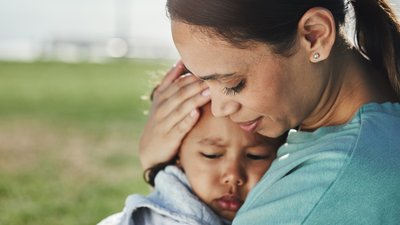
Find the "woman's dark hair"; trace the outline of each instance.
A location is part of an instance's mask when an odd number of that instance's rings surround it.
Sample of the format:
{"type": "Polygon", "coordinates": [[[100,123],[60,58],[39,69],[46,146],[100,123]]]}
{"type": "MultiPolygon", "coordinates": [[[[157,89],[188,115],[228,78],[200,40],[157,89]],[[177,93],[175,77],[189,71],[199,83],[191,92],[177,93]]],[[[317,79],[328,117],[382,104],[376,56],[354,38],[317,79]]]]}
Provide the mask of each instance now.
{"type": "Polygon", "coordinates": [[[366,56],[377,69],[387,75],[393,88],[400,98],[400,32],[399,25],[393,10],[389,5],[387,0],[260,0],[167,0],[167,10],[171,19],[209,29],[220,37],[237,46],[243,46],[246,42],[253,41],[263,42],[272,45],[276,53],[283,55],[290,55],[295,43],[298,22],[306,11],[314,7],[322,7],[330,10],[334,17],[337,30],[344,26],[346,12],[350,3],[353,7],[356,21],[355,40],[356,46],[361,53],[366,56]]]}
{"type": "Polygon", "coordinates": [[[356,44],[358,48],[363,54],[367,56],[376,68],[386,73],[393,88],[399,98],[400,98],[400,32],[400,26],[393,9],[390,6],[386,0],[352,0],[351,2],[355,10],[356,20],[356,44]]]}

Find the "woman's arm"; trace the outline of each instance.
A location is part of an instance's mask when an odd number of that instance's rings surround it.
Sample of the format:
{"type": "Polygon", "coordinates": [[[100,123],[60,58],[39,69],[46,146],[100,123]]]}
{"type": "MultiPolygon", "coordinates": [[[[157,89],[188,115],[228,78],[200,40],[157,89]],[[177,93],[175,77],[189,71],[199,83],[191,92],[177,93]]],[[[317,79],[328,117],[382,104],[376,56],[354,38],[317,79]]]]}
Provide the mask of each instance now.
{"type": "Polygon", "coordinates": [[[143,169],[145,170],[157,164],[171,160],[177,153],[180,145],[185,135],[190,131],[197,121],[199,117],[199,112],[197,108],[207,103],[210,99],[207,85],[190,73],[181,76],[186,70],[182,62],[180,62],[168,72],[161,83],[152,94],[153,102],[150,112],[149,117],[141,137],[139,145],[139,151],[140,159],[143,169]]]}

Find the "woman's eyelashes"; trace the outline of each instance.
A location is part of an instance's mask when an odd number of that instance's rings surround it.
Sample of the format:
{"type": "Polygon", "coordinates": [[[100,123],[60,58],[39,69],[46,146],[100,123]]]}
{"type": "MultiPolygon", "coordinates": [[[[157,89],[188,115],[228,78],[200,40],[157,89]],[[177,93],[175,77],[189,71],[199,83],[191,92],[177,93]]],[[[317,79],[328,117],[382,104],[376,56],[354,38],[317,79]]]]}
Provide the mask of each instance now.
{"type": "Polygon", "coordinates": [[[241,80],[236,86],[232,87],[224,87],[223,89],[223,93],[228,96],[232,96],[233,94],[233,96],[239,93],[241,92],[239,91],[242,91],[245,86],[245,80],[241,80]]]}

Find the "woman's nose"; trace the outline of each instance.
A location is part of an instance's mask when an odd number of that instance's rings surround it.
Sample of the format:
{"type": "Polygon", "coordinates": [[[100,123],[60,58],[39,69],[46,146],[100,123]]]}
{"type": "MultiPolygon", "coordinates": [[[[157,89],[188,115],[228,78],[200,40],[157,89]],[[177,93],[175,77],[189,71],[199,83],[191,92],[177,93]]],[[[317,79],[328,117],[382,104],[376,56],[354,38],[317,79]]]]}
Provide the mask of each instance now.
{"type": "Polygon", "coordinates": [[[211,108],[212,114],[216,117],[226,117],[231,115],[237,111],[238,111],[239,107],[240,107],[239,103],[231,100],[226,96],[222,94],[217,94],[219,93],[213,94],[212,92],[211,97],[211,108]]]}

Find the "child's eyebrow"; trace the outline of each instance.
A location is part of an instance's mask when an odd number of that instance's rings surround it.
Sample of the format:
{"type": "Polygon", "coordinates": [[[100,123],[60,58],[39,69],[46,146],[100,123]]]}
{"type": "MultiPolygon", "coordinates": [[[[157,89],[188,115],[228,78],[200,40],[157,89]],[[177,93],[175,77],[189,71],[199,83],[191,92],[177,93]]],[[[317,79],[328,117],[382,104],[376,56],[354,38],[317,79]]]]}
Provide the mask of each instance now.
{"type": "Polygon", "coordinates": [[[210,145],[220,147],[226,147],[226,144],[224,144],[222,139],[220,138],[204,138],[198,141],[198,143],[202,145],[210,145]]]}

